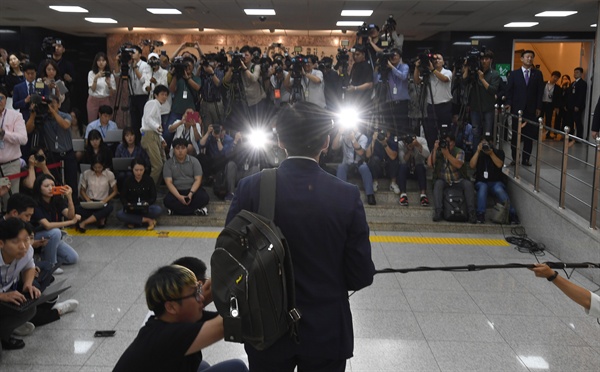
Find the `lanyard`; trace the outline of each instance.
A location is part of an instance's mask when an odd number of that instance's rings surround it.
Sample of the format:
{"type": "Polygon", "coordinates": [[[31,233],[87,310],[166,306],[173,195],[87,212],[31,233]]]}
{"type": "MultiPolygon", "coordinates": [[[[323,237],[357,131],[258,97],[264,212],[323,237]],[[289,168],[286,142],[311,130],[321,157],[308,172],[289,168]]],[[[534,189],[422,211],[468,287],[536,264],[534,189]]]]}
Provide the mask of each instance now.
{"type": "Polygon", "coordinates": [[[3,129],[4,124],[7,113],[7,109],[5,108],[4,112],[3,110],[3,115],[1,124],[0,125],[0,129],[3,129]]]}

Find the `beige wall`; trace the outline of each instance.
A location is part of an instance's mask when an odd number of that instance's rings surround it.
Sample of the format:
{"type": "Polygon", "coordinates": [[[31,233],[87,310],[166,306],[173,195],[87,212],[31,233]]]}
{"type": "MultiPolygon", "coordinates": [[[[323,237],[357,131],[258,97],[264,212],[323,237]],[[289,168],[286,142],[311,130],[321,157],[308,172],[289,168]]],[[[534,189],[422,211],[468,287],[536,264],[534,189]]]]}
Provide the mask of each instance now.
{"type": "Polygon", "coordinates": [[[585,77],[587,80],[587,68],[589,64],[590,56],[589,54],[591,46],[589,42],[537,42],[533,43],[517,42],[515,45],[514,69],[521,67],[520,54],[520,50],[533,50],[536,54],[534,62],[535,66],[539,64],[545,80],[548,80],[552,71],[560,71],[562,75],[568,74],[572,79],[574,68],[581,66],[586,74],[585,77]],[[582,57],[582,49],[584,54],[582,57]]]}

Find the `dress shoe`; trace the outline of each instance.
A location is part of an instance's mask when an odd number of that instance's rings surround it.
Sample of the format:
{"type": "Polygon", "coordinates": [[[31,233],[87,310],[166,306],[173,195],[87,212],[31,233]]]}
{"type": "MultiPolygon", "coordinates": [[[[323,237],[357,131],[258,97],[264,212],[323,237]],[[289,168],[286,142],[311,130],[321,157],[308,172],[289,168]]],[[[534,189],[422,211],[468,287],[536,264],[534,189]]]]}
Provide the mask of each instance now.
{"type": "Polygon", "coordinates": [[[79,223],[76,223],[75,226],[76,231],[80,233],[85,234],[87,229],[82,227],[81,227],[79,223]]]}
{"type": "Polygon", "coordinates": [[[523,161],[522,164],[523,166],[527,166],[528,167],[532,166],[532,163],[528,161],[523,161]]]}
{"type": "Polygon", "coordinates": [[[25,344],[23,340],[14,338],[13,337],[9,337],[9,339],[5,341],[6,340],[1,341],[2,348],[5,350],[16,350],[21,349],[25,347],[25,344]]]}
{"type": "Polygon", "coordinates": [[[376,200],[374,194],[370,194],[372,195],[367,195],[367,203],[370,205],[376,205],[376,200]]]}
{"type": "Polygon", "coordinates": [[[508,165],[513,166],[517,165],[516,164],[516,162],[514,161],[510,161],[512,162],[508,165]]]}
{"type": "Polygon", "coordinates": [[[438,222],[442,220],[442,210],[436,210],[434,213],[433,220],[434,222],[438,222]]]}
{"type": "Polygon", "coordinates": [[[478,223],[478,219],[477,216],[476,211],[472,211],[470,212],[469,213],[469,222],[472,224],[476,224],[478,223]]]}

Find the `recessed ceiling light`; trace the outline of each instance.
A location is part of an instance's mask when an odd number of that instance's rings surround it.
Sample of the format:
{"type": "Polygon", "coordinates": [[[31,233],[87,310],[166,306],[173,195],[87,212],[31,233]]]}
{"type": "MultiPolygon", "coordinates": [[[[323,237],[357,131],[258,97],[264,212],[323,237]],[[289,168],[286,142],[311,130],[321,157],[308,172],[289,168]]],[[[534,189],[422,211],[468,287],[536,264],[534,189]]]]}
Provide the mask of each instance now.
{"type": "Polygon", "coordinates": [[[465,42],[467,41],[463,42],[457,41],[458,42],[454,42],[453,45],[461,46],[462,45],[466,45],[470,46],[473,44],[470,42],[465,42]]]}
{"type": "Polygon", "coordinates": [[[364,22],[362,21],[337,21],[336,24],[336,26],[360,26],[364,24],[364,22]]]}
{"type": "Polygon", "coordinates": [[[597,27],[597,24],[591,24],[590,27],[597,27]]]}
{"type": "Polygon", "coordinates": [[[50,6],[48,7],[52,9],[59,12],[79,13],[88,13],[88,10],[84,8],[77,6],[50,6]]]}
{"type": "Polygon", "coordinates": [[[263,16],[272,15],[276,15],[275,10],[273,9],[244,9],[244,11],[246,14],[247,15],[265,15],[263,16]]]}
{"type": "Polygon", "coordinates": [[[15,30],[1,29],[0,30],[0,34],[13,34],[18,33],[15,30]]]}
{"type": "Polygon", "coordinates": [[[342,10],[341,15],[342,16],[347,16],[351,17],[358,16],[371,16],[373,12],[373,10],[342,10]]]}
{"type": "Polygon", "coordinates": [[[474,35],[470,37],[470,39],[481,40],[488,39],[492,39],[496,37],[492,35],[474,35]]]}
{"type": "Polygon", "coordinates": [[[117,21],[111,18],[102,18],[86,17],[85,20],[92,23],[104,23],[108,24],[113,23],[118,23],[117,21]]]}
{"type": "Polygon", "coordinates": [[[181,13],[178,9],[170,8],[146,8],[147,11],[153,14],[172,14],[170,15],[177,14],[181,14],[181,13]]]}
{"type": "Polygon", "coordinates": [[[577,11],[545,11],[534,15],[537,17],[565,17],[578,13],[577,11]]]}
{"type": "Polygon", "coordinates": [[[503,26],[509,28],[520,27],[531,27],[535,26],[539,24],[539,22],[511,22],[506,24],[503,26]]]}

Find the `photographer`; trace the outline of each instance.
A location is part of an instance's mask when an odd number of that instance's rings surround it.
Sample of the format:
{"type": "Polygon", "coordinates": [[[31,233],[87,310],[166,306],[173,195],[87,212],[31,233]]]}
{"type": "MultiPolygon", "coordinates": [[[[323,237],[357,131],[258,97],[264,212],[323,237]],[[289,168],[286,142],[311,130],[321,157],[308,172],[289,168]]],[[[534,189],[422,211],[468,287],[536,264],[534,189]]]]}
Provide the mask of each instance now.
{"type": "Polygon", "coordinates": [[[451,90],[452,72],[444,68],[444,60],[442,54],[429,54],[428,63],[424,65],[425,61],[420,58],[415,62],[414,77],[414,82],[418,85],[425,81],[424,92],[426,94],[427,106],[427,118],[424,122],[423,128],[429,148],[433,148],[439,132],[443,124],[451,125],[452,121],[452,95],[451,90]]]}
{"type": "Polygon", "coordinates": [[[408,89],[409,65],[402,63],[402,53],[398,47],[390,50],[390,57],[383,56],[379,57],[381,66],[378,66],[378,79],[381,83],[389,85],[386,90],[388,93],[386,98],[387,104],[386,110],[387,112],[385,116],[389,126],[394,124],[394,129],[399,133],[408,133],[410,130],[408,115],[408,107],[410,99],[408,89]],[[387,81],[382,83],[381,79],[387,74],[387,81]]]}
{"type": "MultiPolygon", "coordinates": [[[[51,58],[58,66],[56,80],[61,80],[65,82],[65,84],[69,91],[65,94],[65,98],[60,108],[62,112],[70,112],[71,105],[69,92],[73,89],[73,79],[76,74],[73,63],[63,58],[65,51],[66,51],[61,39],[56,39],[52,44],[53,49],[52,58],[51,58]]],[[[45,63],[44,59],[40,64],[38,70],[38,75],[42,76],[45,63]]]]}
{"type": "MultiPolygon", "coordinates": [[[[150,53],[148,56],[148,63],[151,68],[150,84],[144,89],[148,92],[149,100],[153,98],[154,89],[159,85],[168,86],[171,78],[167,70],[163,69],[160,62],[159,55],[156,53],[150,53]]],[[[169,94],[165,103],[161,105],[161,121],[163,129],[163,133],[167,132],[169,115],[171,111],[172,101],[171,95],[169,94]]]]}
{"type": "MultiPolygon", "coordinates": [[[[324,91],[323,77],[323,73],[317,69],[313,69],[313,65],[317,62],[317,57],[313,55],[311,56],[301,57],[303,62],[300,69],[301,81],[301,85],[303,89],[304,96],[304,100],[315,104],[322,108],[326,106],[324,91]]],[[[284,83],[287,89],[291,90],[295,80],[290,76],[293,74],[287,74],[285,78],[284,83]]]]}
{"type": "Polygon", "coordinates": [[[342,162],[338,166],[336,176],[343,181],[347,181],[348,173],[358,171],[361,176],[367,198],[368,205],[376,205],[376,200],[374,195],[373,178],[368,166],[364,160],[368,140],[366,135],[360,133],[355,127],[349,129],[340,129],[334,139],[332,146],[332,150],[336,150],[342,147],[342,162]]]}
{"type": "Polygon", "coordinates": [[[371,97],[373,85],[373,70],[370,64],[365,60],[366,56],[366,50],[364,46],[359,45],[355,45],[353,54],[354,62],[350,76],[350,83],[346,90],[346,101],[351,105],[355,107],[360,114],[369,110],[371,105],[371,97]]]}
{"type": "Polygon", "coordinates": [[[475,208],[474,191],[472,182],[468,179],[464,162],[465,152],[456,146],[454,134],[442,134],[441,139],[434,142],[433,150],[428,158],[428,166],[433,167],[434,195],[434,212],[433,221],[438,223],[443,217],[443,201],[444,189],[456,184],[460,185],[463,191],[469,216],[469,222],[475,224],[477,221],[475,208]]]}
{"type": "Polygon", "coordinates": [[[390,179],[390,190],[399,195],[400,190],[396,182],[396,178],[398,173],[398,145],[397,138],[392,137],[390,130],[385,130],[376,128],[366,150],[366,157],[368,160],[368,166],[373,179],[373,186],[374,192],[377,191],[378,178],[386,176],[390,179]]]}
{"type": "Polygon", "coordinates": [[[288,87],[283,83],[287,78],[289,81],[289,72],[284,70],[283,63],[281,59],[275,59],[268,72],[269,76],[270,88],[270,97],[272,101],[274,106],[278,108],[283,104],[288,104],[290,100],[290,91],[288,87]]]}
{"type": "Polygon", "coordinates": [[[475,170],[475,189],[477,193],[477,222],[482,224],[485,223],[485,214],[487,203],[488,189],[500,204],[504,204],[509,201],[509,220],[510,224],[518,225],[520,222],[517,216],[516,211],[509,199],[503,179],[504,175],[502,171],[504,163],[505,155],[503,150],[492,148],[492,137],[491,132],[486,132],[483,140],[479,143],[476,151],[469,163],[470,167],[475,170]]]}
{"type": "Polygon", "coordinates": [[[151,74],[152,72],[150,66],[145,62],[141,60],[142,50],[139,46],[136,45],[131,47],[132,52],[123,52],[126,53],[131,53],[129,63],[130,86],[133,93],[130,97],[130,106],[131,126],[136,132],[140,130],[145,105],[148,100],[148,93],[145,88],[150,84],[151,74]]]}
{"type": "Polygon", "coordinates": [[[486,50],[482,54],[477,56],[471,55],[465,61],[463,71],[463,80],[467,86],[467,92],[470,110],[470,114],[473,136],[473,148],[477,148],[482,134],[487,132],[492,133],[493,131],[496,95],[500,84],[500,77],[499,73],[491,68],[494,55],[491,50],[486,50]]]}
{"type": "Polygon", "coordinates": [[[236,132],[232,145],[232,150],[228,156],[229,160],[226,165],[225,170],[225,174],[227,193],[224,200],[232,200],[238,182],[243,178],[259,172],[260,170],[260,160],[262,155],[258,152],[263,150],[255,146],[255,144],[251,143],[249,138],[244,137],[242,132],[236,132]]]}
{"type": "Polygon", "coordinates": [[[323,57],[322,62],[323,66],[324,92],[326,104],[327,109],[331,111],[337,111],[341,99],[342,85],[342,80],[340,76],[337,72],[333,67],[333,59],[330,57],[323,57]]]}
{"type": "Polygon", "coordinates": [[[200,94],[202,99],[200,109],[203,120],[212,124],[222,124],[225,115],[223,105],[221,91],[222,83],[225,73],[222,66],[217,59],[219,56],[222,63],[227,63],[227,58],[225,53],[217,55],[214,55],[214,59],[209,59],[208,54],[202,64],[200,70],[201,89],[200,94]]]}
{"type": "Polygon", "coordinates": [[[230,135],[226,134],[223,127],[215,124],[210,124],[206,132],[200,140],[200,146],[205,149],[205,156],[201,158],[201,163],[203,167],[204,177],[206,178],[225,170],[227,159],[233,147],[234,140],[230,135]]]}
{"type": "Polygon", "coordinates": [[[399,205],[404,206],[408,206],[409,202],[408,197],[406,193],[407,189],[407,178],[416,178],[420,191],[420,206],[429,206],[429,200],[426,194],[426,190],[427,182],[425,165],[430,154],[426,139],[422,137],[415,136],[410,134],[404,136],[398,145],[398,156],[400,161],[397,179],[400,191],[399,205]]]}
{"type": "Polygon", "coordinates": [[[163,147],[164,139],[162,138],[163,130],[161,119],[161,107],[166,101],[169,94],[168,87],[159,84],[154,90],[154,99],[147,102],[144,108],[144,114],[142,118],[141,136],[141,146],[146,152],[150,160],[151,170],[150,175],[157,186],[159,184],[162,170],[166,157],[163,147]]]}
{"type": "MultiPolygon", "coordinates": [[[[190,58],[176,59],[173,61],[171,73],[173,76],[169,86],[170,91],[173,95],[173,100],[168,121],[169,125],[173,124],[176,120],[180,120],[188,109],[196,110],[196,106],[201,85],[201,81],[199,77],[193,75],[194,61],[190,58]]],[[[167,132],[162,133],[169,147],[171,144],[171,134],[167,132]]]]}
{"type": "Polygon", "coordinates": [[[27,133],[30,134],[36,130],[40,137],[40,144],[43,144],[48,151],[47,155],[49,163],[53,163],[63,161],[64,179],[65,183],[73,189],[73,200],[77,200],[78,177],[77,176],[78,164],[73,150],[71,132],[71,117],[69,114],[59,111],[59,105],[58,98],[54,95],[49,95],[47,103],[43,102],[36,104],[32,104],[31,114],[26,125],[27,133]],[[41,113],[43,106],[47,106],[47,113],[41,113]],[[38,124],[36,124],[36,118],[39,114],[38,124]]]}

